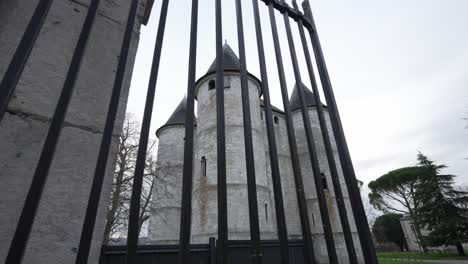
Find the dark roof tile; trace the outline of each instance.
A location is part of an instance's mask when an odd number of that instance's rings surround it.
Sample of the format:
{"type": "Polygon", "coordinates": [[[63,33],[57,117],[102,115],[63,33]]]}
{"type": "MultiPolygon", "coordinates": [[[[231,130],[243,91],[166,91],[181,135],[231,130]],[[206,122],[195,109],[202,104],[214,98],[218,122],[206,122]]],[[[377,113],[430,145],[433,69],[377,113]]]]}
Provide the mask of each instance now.
{"type": "MultiPolygon", "coordinates": [[[[290,98],[290,110],[292,111],[300,109],[301,106],[300,101],[298,88],[296,83],[293,90],[292,94],[290,98]]],[[[316,104],[314,96],[311,90],[308,88],[302,83],[302,87],[304,91],[306,106],[311,107],[317,106],[316,105],[316,104]]]]}

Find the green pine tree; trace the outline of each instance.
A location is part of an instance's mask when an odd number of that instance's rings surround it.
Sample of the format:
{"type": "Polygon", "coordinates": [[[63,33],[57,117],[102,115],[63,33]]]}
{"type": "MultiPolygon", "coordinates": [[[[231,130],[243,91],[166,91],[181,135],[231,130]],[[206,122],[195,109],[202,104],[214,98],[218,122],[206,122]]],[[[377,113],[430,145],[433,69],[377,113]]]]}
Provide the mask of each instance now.
{"type": "Polygon", "coordinates": [[[468,192],[459,191],[454,188],[454,175],[446,174],[440,172],[448,166],[444,165],[438,165],[420,152],[418,155],[419,166],[423,167],[427,171],[422,178],[419,184],[419,190],[418,194],[422,205],[419,209],[419,222],[430,231],[429,235],[424,239],[425,243],[432,246],[449,245],[455,245],[459,255],[465,255],[462,243],[468,242],[468,209],[465,208],[468,201],[468,192]]]}

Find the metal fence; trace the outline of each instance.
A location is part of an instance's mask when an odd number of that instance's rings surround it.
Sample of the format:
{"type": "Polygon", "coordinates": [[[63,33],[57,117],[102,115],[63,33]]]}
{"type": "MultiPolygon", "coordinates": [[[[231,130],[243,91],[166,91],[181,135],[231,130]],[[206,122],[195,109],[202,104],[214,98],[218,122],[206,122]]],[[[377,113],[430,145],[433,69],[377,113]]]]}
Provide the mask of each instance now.
{"type": "MultiPolygon", "coordinates": [[[[211,263],[226,263],[238,260],[243,263],[249,259],[253,263],[315,263],[313,243],[305,198],[293,124],[290,110],[282,56],[275,12],[280,12],[283,16],[292,65],[296,83],[302,83],[291,26],[295,24],[298,28],[307,66],[315,101],[320,102],[320,97],[310,52],[307,43],[307,37],[311,41],[316,64],[331,120],[332,127],[360,241],[365,263],[377,263],[375,252],[333,91],[308,0],[302,2],[302,14],[295,0],[292,7],[282,0],[252,0],[259,62],[265,107],[267,132],[275,202],[278,237],[276,255],[275,262],[265,262],[268,242],[260,241],[250,107],[248,101],[248,95],[242,0],[235,0],[240,66],[248,191],[250,230],[251,240],[238,242],[229,241],[227,223],[226,164],[222,37],[222,0],[214,0],[216,15],[216,95],[217,119],[218,239],[216,245],[216,261],[211,253],[213,245],[190,245],[191,229],[191,210],[193,166],[195,70],[196,60],[198,23],[198,0],[192,0],[186,118],[185,127],[184,160],[180,230],[180,246],[165,246],[166,251],[172,252],[171,263],[178,259],[180,263],[202,263],[194,260],[195,251],[198,259],[205,259],[211,263]],[[293,247],[297,246],[299,242],[288,241],[274,128],[267,74],[278,74],[283,101],[303,237],[300,243],[301,253],[290,254],[293,247]],[[259,2],[264,4],[268,10],[278,69],[278,73],[269,73],[266,68],[263,39],[259,11],[259,2]]],[[[91,0],[89,7],[47,135],[8,254],[6,263],[21,263],[61,131],[91,30],[93,26],[100,0],[91,0]]],[[[157,259],[136,261],[138,252],[148,250],[158,252],[158,246],[138,246],[138,220],[143,174],[156,86],[164,36],[169,0],[162,0],[162,5],[142,125],[131,200],[127,246],[105,250],[103,256],[111,263],[158,263],[157,259]]],[[[298,85],[301,108],[310,159],[312,166],[328,253],[330,263],[337,263],[337,255],[323,189],[314,137],[323,137],[345,241],[350,263],[358,263],[356,253],[338,176],[338,168],[332,151],[331,136],[328,132],[322,106],[318,103],[316,109],[318,114],[322,135],[313,135],[303,89],[298,85]]],[[[129,12],[109,107],[79,245],[76,263],[87,263],[112,134],[118,108],[133,26],[135,22],[139,0],[132,0],[129,12]]],[[[10,64],[0,84],[0,118],[2,118],[47,15],[53,0],[40,0],[10,64]]]]}
{"type": "MultiPolygon", "coordinates": [[[[178,245],[140,245],[137,251],[137,263],[141,264],[164,263],[177,263],[179,250],[178,245]]],[[[194,244],[190,245],[190,263],[197,264],[217,264],[216,256],[218,255],[219,247],[216,247],[220,242],[211,237],[208,244],[194,244]]],[[[226,257],[229,263],[249,263],[251,259],[251,246],[250,241],[240,240],[231,240],[226,243],[228,251],[226,257]]],[[[124,264],[126,255],[126,246],[103,246],[100,264],[124,264]]],[[[263,254],[261,263],[266,264],[280,264],[281,262],[279,247],[280,247],[279,241],[275,240],[271,241],[262,240],[260,246],[263,254]]],[[[288,243],[288,251],[290,263],[300,264],[304,264],[303,247],[304,246],[302,240],[290,240],[288,243]]]]}

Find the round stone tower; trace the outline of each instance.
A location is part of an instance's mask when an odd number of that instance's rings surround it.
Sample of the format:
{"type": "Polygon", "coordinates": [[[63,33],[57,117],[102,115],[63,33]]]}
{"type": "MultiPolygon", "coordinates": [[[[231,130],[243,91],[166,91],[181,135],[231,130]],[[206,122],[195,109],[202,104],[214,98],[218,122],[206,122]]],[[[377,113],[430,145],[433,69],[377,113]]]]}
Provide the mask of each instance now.
{"type": "Polygon", "coordinates": [[[152,216],[149,220],[148,236],[150,240],[154,241],[156,240],[161,243],[178,243],[179,237],[179,228],[181,205],[181,198],[183,167],[184,139],[185,131],[184,125],[185,121],[186,105],[186,98],[184,98],[177,107],[166,123],[155,132],[159,139],[156,168],[157,170],[158,181],[154,188],[153,193],[151,211],[152,216]]]}
{"type": "MultiPolygon", "coordinates": [[[[290,99],[290,107],[293,118],[293,122],[295,129],[301,168],[303,177],[304,187],[311,226],[311,230],[314,238],[314,247],[317,259],[321,263],[328,263],[328,257],[324,234],[318,202],[313,172],[309,154],[307,146],[303,120],[300,108],[300,102],[297,84],[296,84],[290,99]]],[[[317,103],[312,92],[303,84],[302,84],[315,143],[315,148],[317,153],[328,211],[334,235],[334,241],[340,263],[348,263],[349,261],[339,214],[337,207],[335,193],[333,186],[324,143],[322,135],[316,107],[317,103]]],[[[329,113],[325,105],[322,105],[327,126],[337,167],[340,184],[342,191],[345,204],[356,250],[359,260],[363,261],[362,253],[349,199],[348,193],[340,163],[336,144],[331,126],[329,113]]]]}
{"type": "MultiPolygon", "coordinates": [[[[216,94],[216,61],[214,61],[206,74],[197,81],[195,94],[197,101],[197,125],[195,139],[195,149],[192,229],[192,242],[206,243],[209,237],[217,237],[217,169],[216,94]]],[[[223,48],[226,142],[226,167],[228,207],[228,228],[230,240],[250,239],[245,151],[240,78],[240,65],[238,57],[226,43],[223,48]]],[[[248,73],[248,82],[252,123],[252,132],[254,148],[255,166],[260,227],[262,234],[262,239],[272,238],[273,232],[272,214],[262,206],[266,203],[271,204],[269,184],[265,168],[265,152],[263,143],[262,124],[260,113],[260,103],[261,89],[260,80],[248,73]]]]}

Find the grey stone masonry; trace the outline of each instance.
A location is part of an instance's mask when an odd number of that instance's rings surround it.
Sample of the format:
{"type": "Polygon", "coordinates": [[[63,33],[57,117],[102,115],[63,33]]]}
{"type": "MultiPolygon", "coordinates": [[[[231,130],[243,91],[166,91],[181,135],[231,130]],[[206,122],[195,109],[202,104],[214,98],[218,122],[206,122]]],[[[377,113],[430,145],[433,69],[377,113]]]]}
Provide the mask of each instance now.
{"type": "Polygon", "coordinates": [[[164,180],[164,186],[155,186],[153,192],[151,211],[152,216],[149,220],[148,231],[148,237],[153,238],[158,238],[158,243],[178,243],[179,235],[179,228],[181,204],[182,177],[183,173],[183,163],[184,143],[185,127],[182,125],[173,125],[158,130],[159,143],[158,148],[157,171],[160,178],[164,180]]]}
{"type": "MultiPolygon", "coordinates": [[[[40,203],[25,254],[23,263],[74,263],[87,204],[112,88],[130,4],[129,0],[102,0],[83,60],[74,92],[40,203]]],[[[90,0],[58,0],[53,2],[52,6],[5,115],[0,124],[0,230],[0,263],[4,261],[21,212],[50,123],[89,4],[90,0]]],[[[108,199],[111,185],[119,133],[122,126],[134,60],[139,39],[139,30],[145,14],[149,14],[145,7],[147,0],[141,0],[130,51],[114,134],[95,228],[89,263],[97,263],[101,245],[108,199]]],[[[2,0],[0,4],[0,78],[3,76],[39,0],[2,0]]]]}
{"type": "MultiPolygon", "coordinates": [[[[192,229],[192,241],[206,243],[209,237],[217,235],[217,191],[216,104],[216,90],[209,88],[209,82],[214,81],[215,75],[211,74],[198,81],[196,92],[198,105],[197,112],[197,123],[195,145],[194,181],[192,229]],[[206,170],[201,168],[203,156],[206,161],[206,170]]],[[[241,92],[239,73],[225,71],[225,108],[226,140],[226,175],[228,199],[228,223],[229,239],[250,239],[250,233],[248,209],[247,182],[241,92]]],[[[265,155],[263,142],[262,125],[260,115],[260,84],[255,78],[249,78],[248,84],[249,88],[252,125],[252,132],[254,148],[255,166],[261,237],[265,239],[271,238],[273,234],[273,226],[271,222],[272,216],[265,217],[264,203],[271,205],[271,198],[267,175],[265,169],[265,155]]]]}
{"type": "MultiPolygon", "coordinates": [[[[215,71],[212,66],[207,74],[198,80],[195,93],[197,101],[197,125],[195,129],[192,212],[192,243],[207,243],[210,237],[217,237],[217,150],[216,95],[215,71]]],[[[225,115],[226,135],[226,167],[228,206],[228,227],[230,240],[250,239],[243,118],[242,113],[242,102],[239,72],[236,68],[236,62],[231,60],[224,72],[225,115]]],[[[261,82],[254,76],[249,73],[249,101],[251,110],[254,159],[257,185],[258,205],[261,239],[277,239],[276,210],[271,175],[271,168],[265,118],[265,110],[261,98],[261,82]]],[[[328,263],[327,251],[315,186],[311,163],[306,141],[302,116],[298,104],[298,93],[295,87],[292,97],[296,104],[292,111],[292,116],[298,150],[315,253],[318,263],[328,263]]],[[[302,231],[298,209],[297,195],[292,165],[284,112],[273,106],[273,120],[277,149],[287,230],[289,239],[302,239],[302,231]]],[[[326,186],[325,194],[339,263],[349,263],[347,250],[341,225],[323,139],[313,96],[311,90],[306,90],[306,98],[319,164],[326,186]]],[[[182,175],[181,161],[183,150],[179,147],[183,142],[178,127],[165,125],[159,130],[160,148],[158,154],[158,161],[177,170],[175,182],[180,182],[182,175]]],[[[154,200],[156,210],[151,218],[158,219],[150,221],[150,230],[167,229],[174,230],[172,243],[177,241],[175,234],[178,230],[179,221],[175,216],[180,217],[180,200],[181,186],[176,184],[177,189],[171,189],[175,198],[167,207],[163,208],[154,200]]],[[[339,175],[340,182],[358,258],[363,264],[363,258],[347,190],[343,176],[327,108],[324,106],[325,116],[339,175]]],[[[162,232],[159,237],[156,232],[150,232],[149,238],[153,243],[168,242],[168,237],[162,232]]],[[[226,43],[222,49],[230,60],[236,56],[226,43]]]]}
{"type": "MultiPolygon", "coordinates": [[[[317,258],[320,263],[328,263],[327,251],[315,186],[315,182],[305,136],[304,124],[300,109],[293,112],[293,122],[295,129],[299,155],[304,184],[304,188],[305,192],[312,232],[314,239],[314,246],[317,258]]],[[[315,107],[308,107],[308,111],[315,143],[315,147],[318,157],[320,170],[325,177],[326,184],[327,188],[324,190],[330,219],[334,236],[335,245],[340,263],[347,263],[349,262],[341,224],[337,207],[331,176],[320,126],[317,111],[315,107]]],[[[355,223],[343,174],[339,160],[336,143],[334,138],[328,111],[325,107],[324,112],[326,120],[336,164],[337,163],[338,175],[347,211],[357,255],[360,263],[364,261],[355,223]]]]}

